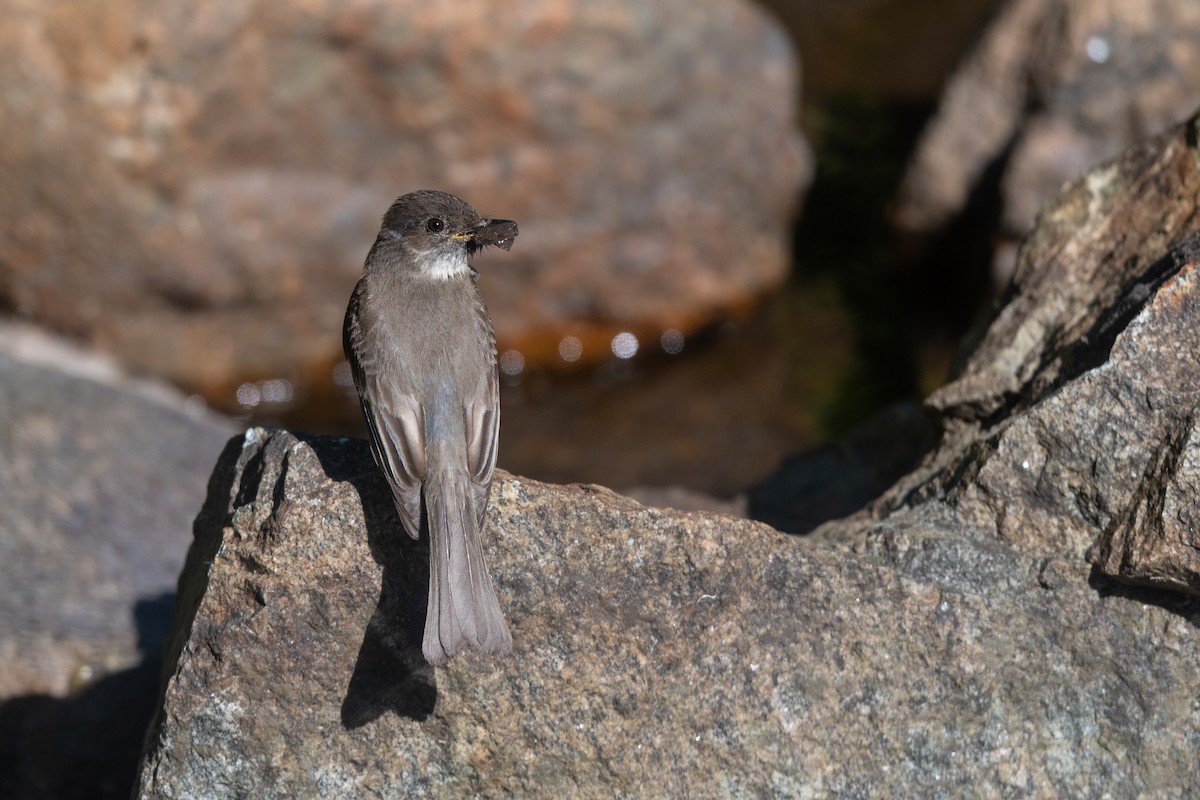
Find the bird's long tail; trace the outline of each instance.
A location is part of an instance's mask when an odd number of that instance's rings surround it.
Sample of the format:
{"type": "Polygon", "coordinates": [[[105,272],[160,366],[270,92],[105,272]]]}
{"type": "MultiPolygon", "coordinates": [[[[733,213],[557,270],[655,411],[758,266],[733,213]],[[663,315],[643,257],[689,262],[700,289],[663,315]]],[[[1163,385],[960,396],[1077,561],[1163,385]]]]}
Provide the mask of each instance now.
{"type": "Polygon", "coordinates": [[[427,613],[422,651],[430,664],[441,665],[469,645],[489,653],[502,654],[511,651],[512,640],[484,562],[471,484],[465,472],[449,470],[426,477],[425,496],[430,543],[430,574],[427,613]]]}

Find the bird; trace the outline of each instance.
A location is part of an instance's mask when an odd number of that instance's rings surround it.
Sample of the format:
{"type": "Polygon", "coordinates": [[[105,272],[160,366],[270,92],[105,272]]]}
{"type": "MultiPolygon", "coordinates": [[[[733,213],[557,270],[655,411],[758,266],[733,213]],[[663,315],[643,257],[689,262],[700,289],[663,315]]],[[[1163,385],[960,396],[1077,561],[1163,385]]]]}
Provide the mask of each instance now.
{"type": "Polygon", "coordinates": [[[482,541],[497,453],[500,410],[495,334],[469,258],[488,245],[509,250],[519,230],[515,221],[484,218],[462,199],[442,191],[420,190],[399,196],[388,209],[348,305],[343,328],[343,345],[369,432],[372,456],[389,484],[401,523],[412,539],[419,539],[423,518],[430,540],[430,572],[422,652],[429,664],[442,665],[468,647],[499,656],[511,651],[513,641],[483,559],[482,541]]]}

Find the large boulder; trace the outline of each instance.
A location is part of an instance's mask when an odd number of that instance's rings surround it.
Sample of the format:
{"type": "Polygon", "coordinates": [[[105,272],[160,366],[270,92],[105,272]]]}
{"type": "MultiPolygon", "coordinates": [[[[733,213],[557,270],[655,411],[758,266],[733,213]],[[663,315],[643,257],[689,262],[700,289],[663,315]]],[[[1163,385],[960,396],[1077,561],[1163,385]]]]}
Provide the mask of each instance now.
{"type": "Polygon", "coordinates": [[[814,792],[902,795],[992,785],[1000,792],[1029,793],[1046,786],[1071,796],[1200,788],[1194,769],[1193,687],[1200,676],[1200,645],[1186,616],[1092,590],[1080,557],[1036,558],[1004,543],[961,536],[928,543],[923,552],[942,572],[919,559],[868,558],[786,537],[759,524],[717,516],[652,510],[595,487],[555,487],[501,475],[494,489],[488,558],[517,642],[512,657],[494,661],[469,654],[436,671],[420,660],[427,551],[401,534],[386,491],[361,440],[305,438],[255,428],[220,462],[183,581],[166,693],[141,776],[139,797],[434,796],[445,794],[604,797],[645,792],[660,796],[797,795],[814,792]]]}
{"type": "Polygon", "coordinates": [[[190,522],[203,499],[211,465],[235,427],[172,390],[125,376],[110,360],[75,350],[30,328],[0,323],[0,798],[106,798],[128,795],[143,736],[157,696],[159,660],[170,624],[176,582],[188,548],[190,522]]]}
{"type": "Polygon", "coordinates": [[[766,14],[745,0],[655,3],[613,0],[583,6],[547,0],[498,5],[478,0],[445,5],[416,2],[223,2],[197,13],[192,4],[121,0],[101,5],[81,0],[40,5],[2,0],[0,76],[0,218],[0,307],[90,340],[129,364],[233,405],[232,387],[247,379],[286,377],[300,390],[330,383],[329,369],[341,360],[339,331],[345,305],[386,206],[403,191],[429,186],[459,193],[484,212],[521,222],[520,246],[501,260],[479,259],[501,346],[523,349],[528,359],[558,359],[558,340],[570,332],[582,341],[581,359],[607,356],[612,333],[691,329],[729,308],[743,306],[783,281],[789,265],[789,224],[810,167],[795,121],[796,60],[785,36],[766,14]]]}
{"type": "Polygon", "coordinates": [[[1200,503],[1195,475],[1200,271],[1200,164],[1194,120],[1141,145],[1076,182],[1049,208],[1024,250],[1014,289],[957,380],[930,398],[941,439],[927,459],[870,508],[800,539],[730,516],[648,509],[596,486],[549,486],[500,473],[493,489],[487,556],[514,634],[515,652],[496,661],[470,654],[434,671],[419,658],[428,551],[402,535],[386,488],[363,442],[253,428],[218,462],[185,571],[166,667],[168,682],[140,776],[138,797],[239,796],[814,796],[1187,796],[1198,793],[1200,606],[1184,544],[1196,548],[1187,510],[1200,503]],[[1111,555],[1164,530],[1181,545],[1132,562],[1111,555]]]}
{"type": "Polygon", "coordinates": [[[957,379],[931,395],[926,406],[941,419],[942,442],[924,463],[876,502],[867,514],[874,522],[860,530],[872,542],[895,537],[915,508],[923,526],[932,504],[952,511],[953,523],[989,540],[1011,542],[1046,558],[1064,554],[1089,559],[1103,575],[1133,583],[1200,595],[1200,536],[1193,521],[1197,498],[1195,417],[1200,406],[1200,182],[1200,116],[1141,143],[1068,185],[1043,211],[1036,228],[1024,244],[1006,300],[982,335],[957,379]]]}
{"type": "Polygon", "coordinates": [[[0,324],[0,555],[0,698],[38,691],[63,696],[82,680],[131,665],[140,658],[134,604],[167,595],[165,616],[189,542],[190,521],[203,497],[212,464],[235,427],[167,388],[128,378],[109,360],[76,350],[25,326],[0,324]]]}
{"type": "Polygon", "coordinates": [[[499,661],[470,654],[434,671],[419,656],[428,551],[403,535],[364,442],[254,429],[220,461],[183,579],[165,696],[140,779],[139,797],[246,796],[250,797],[505,795],[560,797],[867,794],[910,796],[992,785],[998,795],[1049,788],[1068,796],[1200,789],[1194,766],[1194,685],[1200,678],[1200,643],[1185,616],[1092,590],[1080,557],[1037,558],[1005,543],[960,536],[934,551],[954,567],[943,573],[790,538],[755,522],[649,509],[594,486],[555,487],[501,474],[495,484],[487,556],[514,634],[515,652],[499,661]]]}
{"type": "Polygon", "coordinates": [[[899,192],[894,217],[898,229],[920,248],[931,244],[965,213],[980,213],[995,206],[993,274],[997,285],[1003,285],[1012,273],[1017,245],[1032,227],[1039,209],[1069,180],[1139,140],[1183,119],[1200,101],[1200,52],[1193,44],[1200,39],[1200,6],[1191,0],[1009,0],[946,87],[939,110],[922,137],[899,192]]]}

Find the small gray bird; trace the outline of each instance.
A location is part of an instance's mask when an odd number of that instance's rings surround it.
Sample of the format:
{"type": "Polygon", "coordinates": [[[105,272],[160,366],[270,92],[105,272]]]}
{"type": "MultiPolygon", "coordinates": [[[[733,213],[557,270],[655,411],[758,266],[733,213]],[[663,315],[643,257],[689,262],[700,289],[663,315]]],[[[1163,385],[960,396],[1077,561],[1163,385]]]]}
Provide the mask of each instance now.
{"type": "Polygon", "coordinates": [[[347,309],[342,338],[369,430],[374,458],[389,482],[400,518],[410,537],[419,538],[423,503],[430,540],[430,572],[423,652],[430,664],[441,665],[468,645],[496,655],[509,652],[513,643],[484,563],[480,541],[496,459],[500,409],[494,332],[469,257],[489,244],[508,250],[519,229],[514,221],[484,219],[465,201],[444,192],[421,190],[400,197],[389,207],[347,309]]]}

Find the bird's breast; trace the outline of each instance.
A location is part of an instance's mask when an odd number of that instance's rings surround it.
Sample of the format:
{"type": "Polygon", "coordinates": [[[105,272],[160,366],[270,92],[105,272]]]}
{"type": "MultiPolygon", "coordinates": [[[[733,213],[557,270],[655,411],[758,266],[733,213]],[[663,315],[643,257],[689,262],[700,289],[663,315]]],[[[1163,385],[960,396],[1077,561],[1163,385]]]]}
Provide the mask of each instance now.
{"type": "Polygon", "coordinates": [[[404,280],[384,288],[373,305],[378,313],[373,321],[374,337],[384,355],[382,367],[390,373],[389,379],[409,385],[411,392],[431,401],[436,395],[444,398],[447,382],[463,395],[471,393],[478,382],[495,369],[495,346],[485,308],[473,281],[464,276],[462,280],[454,279],[434,281],[419,279],[404,280]]]}

